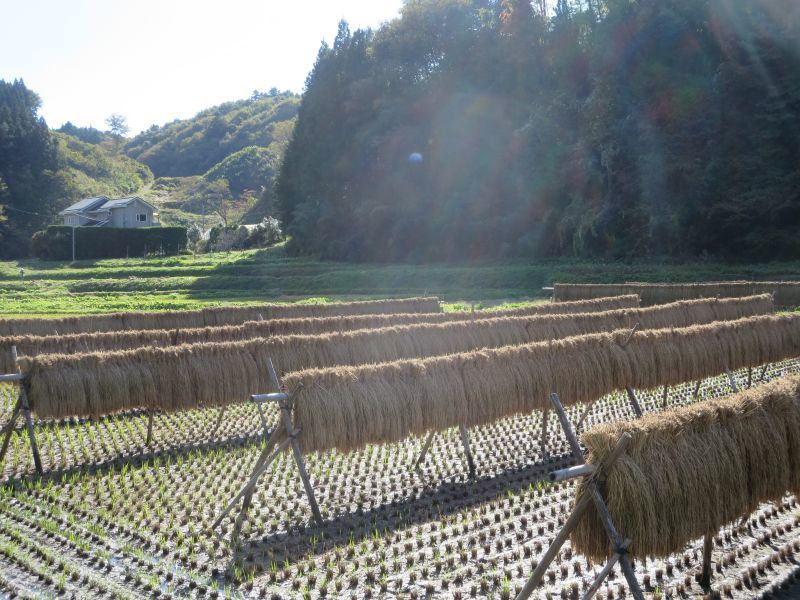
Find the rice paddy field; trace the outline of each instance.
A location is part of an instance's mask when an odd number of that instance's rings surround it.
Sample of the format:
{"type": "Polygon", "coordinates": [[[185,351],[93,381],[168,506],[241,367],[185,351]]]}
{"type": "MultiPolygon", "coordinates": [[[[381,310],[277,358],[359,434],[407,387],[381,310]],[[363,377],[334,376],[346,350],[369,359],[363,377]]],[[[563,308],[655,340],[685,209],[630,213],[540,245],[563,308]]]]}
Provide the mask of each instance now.
{"type": "MultiPolygon", "coordinates": [[[[411,465],[423,442],[418,438],[344,454],[333,452],[308,455],[307,465],[324,519],[323,525],[315,524],[290,455],[282,455],[260,482],[237,543],[227,541],[236,524],[226,520],[216,536],[209,528],[218,512],[246,481],[264,438],[255,406],[245,402],[230,409],[215,439],[208,439],[219,412],[209,409],[158,416],[151,447],[144,445],[148,418],[135,412],[102,419],[42,423],[38,437],[47,476],[36,477],[25,437],[14,437],[3,471],[0,529],[0,593],[6,597],[237,598],[509,598],[514,596],[570,512],[575,482],[548,484],[546,472],[572,463],[564,435],[552,435],[546,459],[540,451],[541,415],[535,414],[507,419],[470,431],[477,472],[470,478],[456,430],[436,436],[426,461],[418,472],[411,465]]],[[[743,521],[724,528],[715,539],[713,597],[750,598],[766,596],[795,580],[800,542],[800,506],[788,495],[783,501],[763,505],[743,521]]],[[[668,560],[636,562],[636,573],[649,598],[707,597],[696,581],[702,539],[668,560]]],[[[579,598],[602,565],[583,558],[566,545],[548,572],[540,597],[579,598]]],[[[694,400],[692,384],[668,389],[667,401],[670,407],[730,394],[728,379],[723,377],[706,380],[694,400]]],[[[624,394],[614,394],[592,405],[583,428],[633,416],[624,394]]],[[[617,571],[601,589],[598,598],[629,597],[624,580],[617,571]]],[[[644,412],[662,410],[662,389],[639,395],[644,412]]],[[[800,371],[797,360],[769,366],[767,380],[800,371]]],[[[7,415],[15,397],[12,386],[2,387],[3,411],[7,415]]],[[[574,423],[586,407],[578,404],[567,411],[574,423]]],[[[745,387],[747,375],[736,373],[738,383],[745,387]]]]}
{"type": "MultiPolygon", "coordinates": [[[[220,408],[194,408],[154,414],[136,408],[108,416],[33,417],[44,474],[37,474],[25,429],[13,434],[0,471],[0,598],[515,598],[569,517],[580,481],[549,482],[548,473],[576,462],[553,410],[546,418],[549,433],[542,448],[543,413],[537,409],[468,428],[475,471],[471,474],[458,427],[436,432],[424,460],[414,468],[427,437],[412,435],[395,442],[304,453],[304,460],[323,519],[315,520],[291,452],[281,452],[259,480],[247,513],[231,512],[216,529],[211,525],[247,481],[268,440],[262,424],[277,425],[281,416],[273,403],[265,404],[263,416],[254,403],[242,400],[220,408]]],[[[333,265],[285,257],[278,251],[70,265],[27,262],[25,279],[20,281],[17,264],[0,264],[0,316],[62,316],[126,310],[197,309],[231,302],[253,304],[271,301],[325,303],[333,301],[438,294],[449,312],[485,306],[526,307],[542,302],[541,288],[559,279],[689,281],[693,266],[617,265],[599,276],[597,265],[559,263],[481,267],[376,267],[333,265]]],[[[724,525],[713,534],[711,587],[699,584],[704,538],[693,539],[670,557],[634,560],[635,574],[646,598],[798,598],[796,581],[800,573],[800,505],[787,493],[724,525]]],[[[558,552],[533,598],[583,598],[604,563],[583,556],[567,542],[558,552]]],[[[643,413],[652,415],[733,395],[730,377],[723,373],[700,381],[634,391],[643,413]]],[[[637,417],[624,389],[591,402],[565,401],[567,417],[583,431],[637,417]]],[[[730,376],[737,387],[745,390],[800,373],[800,360],[792,356],[756,369],[735,369],[730,376]]],[[[593,597],[607,599],[633,597],[618,564],[593,597]]],[[[0,383],[0,425],[8,421],[19,397],[18,383],[0,383]]],[[[695,278],[721,278],[718,265],[696,267],[695,278]]],[[[772,265],[764,276],[778,280],[798,265],[772,265]]],[[[753,277],[748,267],[724,267],[730,277],[753,277]]]]}
{"type": "Polygon", "coordinates": [[[534,299],[543,295],[541,288],[559,282],[609,283],[627,281],[684,282],[741,279],[796,279],[800,269],[800,262],[780,262],[756,265],[701,262],[680,264],[644,262],[638,263],[605,263],[558,260],[472,265],[381,265],[336,263],[286,256],[282,247],[264,250],[142,259],[79,261],[74,264],[33,260],[0,262],[0,316],[14,314],[50,315],[135,310],[195,309],[228,302],[253,303],[269,300],[317,302],[333,299],[437,295],[449,304],[444,309],[469,307],[472,303],[497,305],[534,299]],[[19,275],[19,267],[25,268],[24,280],[19,275]]]}

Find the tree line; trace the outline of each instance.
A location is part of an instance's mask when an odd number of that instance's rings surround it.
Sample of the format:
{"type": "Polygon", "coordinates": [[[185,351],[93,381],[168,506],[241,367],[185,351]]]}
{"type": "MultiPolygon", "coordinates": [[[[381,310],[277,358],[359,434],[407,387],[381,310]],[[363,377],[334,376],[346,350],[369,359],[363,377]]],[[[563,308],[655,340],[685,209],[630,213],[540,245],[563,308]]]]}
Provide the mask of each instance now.
{"type": "Polygon", "coordinates": [[[761,260],[800,257],[800,6],[793,0],[726,1],[722,0],[559,0],[554,6],[525,0],[407,0],[399,18],[374,31],[351,31],[343,21],[332,45],[323,44],[309,78],[276,187],[281,216],[293,252],[347,260],[423,261],[511,257],[576,256],[611,258],[712,256],[733,259],[761,260]]]}

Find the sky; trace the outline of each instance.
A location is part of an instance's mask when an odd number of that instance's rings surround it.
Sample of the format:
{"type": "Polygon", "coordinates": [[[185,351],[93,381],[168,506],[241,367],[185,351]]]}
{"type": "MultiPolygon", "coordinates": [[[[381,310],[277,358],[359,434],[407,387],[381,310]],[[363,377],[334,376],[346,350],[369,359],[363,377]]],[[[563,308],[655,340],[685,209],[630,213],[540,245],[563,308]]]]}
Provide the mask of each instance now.
{"type": "Polygon", "coordinates": [[[151,126],[194,115],[201,110],[220,103],[249,97],[254,90],[266,91],[273,87],[302,93],[305,78],[312,67],[322,40],[332,42],[340,19],[347,19],[352,31],[359,27],[375,27],[397,16],[403,0],[219,0],[0,0],[0,79],[11,80],[20,78],[43,99],[40,113],[54,129],[69,121],[76,125],[106,129],[105,119],[114,112],[125,116],[132,135],[151,126]]]}

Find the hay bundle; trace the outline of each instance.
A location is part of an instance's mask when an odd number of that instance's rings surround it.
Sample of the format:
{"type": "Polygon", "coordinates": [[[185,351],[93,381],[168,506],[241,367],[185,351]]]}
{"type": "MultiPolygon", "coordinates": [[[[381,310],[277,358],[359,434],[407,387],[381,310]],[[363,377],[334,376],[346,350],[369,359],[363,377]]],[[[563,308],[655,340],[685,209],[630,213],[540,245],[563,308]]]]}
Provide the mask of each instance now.
{"type": "Polygon", "coordinates": [[[249,320],[283,318],[361,314],[416,313],[440,312],[438,297],[389,300],[381,300],[320,304],[266,304],[250,306],[219,307],[188,311],[136,312],[125,312],[50,319],[34,318],[12,318],[0,319],[0,336],[20,335],[47,335],[119,330],[172,329],[184,327],[200,327],[242,323],[249,320]]]}
{"type": "MultiPolygon", "coordinates": [[[[724,525],[743,515],[749,514],[762,502],[780,499],[787,492],[800,493],[800,376],[795,375],[733,396],[646,416],[640,420],[601,425],[584,434],[583,441],[589,450],[589,463],[597,463],[610,452],[623,432],[630,432],[633,438],[626,451],[608,472],[605,495],[613,519],[622,536],[632,538],[631,554],[638,557],[655,556],[664,557],[682,550],[687,543],[706,534],[714,534],[724,525]]],[[[572,535],[572,543],[578,551],[598,561],[610,556],[610,544],[596,512],[591,508],[572,535]]],[[[583,483],[578,486],[577,494],[585,489],[583,483]]]]}
{"type": "MultiPolygon", "coordinates": [[[[483,347],[522,343],[538,336],[548,339],[574,330],[573,316],[560,315],[437,324],[426,324],[312,336],[280,336],[241,341],[182,345],[169,348],[141,348],[134,350],[72,355],[51,354],[20,358],[20,365],[28,378],[29,394],[34,409],[40,417],[107,414],[128,408],[137,401],[123,392],[85,399],[112,368],[115,377],[141,378],[139,371],[146,368],[163,386],[161,399],[153,400],[150,394],[143,394],[140,406],[172,410],[239,401],[249,393],[264,389],[263,366],[269,356],[283,372],[321,366],[372,363],[405,357],[441,355],[483,347]],[[235,383],[228,387],[224,380],[229,372],[237,373],[235,383]],[[255,373],[247,375],[241,371],[244,365],[255,373]],[[62,377],[72,383],[62,385],[62,377]]],[[[559,342],[518,346],[530,352],[522,355],[522,362],[496,367],[526,370],[532,353],[549,352],[552,347],[566,356],[563,363],[548,357],[542,382],[546,383],[553,377],[567,402],[602,395],[593,393],[604,377],[612,377],[601,389],[617,389],[619,381],[641,387],[675,383],[700,377],[710,363],[714,370],[778,360],[795,347],[800,331],[800,315],[780,317],[759,317],[690,328],[639,332],[631,340],[627,349],[636,348],[638,355],[630,357],[618,347],[617,337],[628,337],[628,331],[573,338],[559,342]],[[684,360],[688,345],[703,350],[684,360]],[[622,368],[628,369],[623,375],[614,370],[622,368]],[[644,362],[633,367],[635,359],[644,362]],[[604,352],[593,352],[596,346],[604,352]]],[[[607,319],[608,313],[588,313],[575,320],[583,326],[604,329],[615,321],[607,319]]],[[[518,410],[502,406],[498,415],[488,406],[486,418],[472,414],[476,422],[487,422],[518,410]]],[[[644,313],[664,313],[669,307],[636,310],[640,319],[644,313]]],[[[625,320],[628,311],[612,311],[625,320]]],[[[126,380],[115,385],[129,385],[126,380]]]]}
{"type": "MultiPolygon", "coordinates": [[[[635,294],[570,302],[536,304],[507,310],[439,313],[438,300],[434,298],[311,305],[266,305],[245,307],[215,308],[196,311],[180,311],[120,313],[51,319],[38,318],[24,319],[0,319],[0,350],[13,344],[13,338],[87,334],[75,344],[91,346],[89,334],[123,331],[148,331],[173,330],[186,337],[178,343],[190,343],[204,339],[211,341],[214,337],[212,332],[198,333],[196,339],[192,339],[190,330],[240,325],[245,328],[253,328],[254,323],[270,323],[262,326],[268,329],[269,335],[282,334],[319,333],[352,329],[374,328],[416,322],[441,322],[489,318],[496,316],[522,316],[538,314],[561,314],[581,312],[593,312],[638,307],[639,299],[635,294]]],[[[111,343],[100,338],[95,350],[114,349],[111,343]]],[[[118,348],[136,347],[123,342],[118,348]]],[[[68,346],[60,352],[70,351],[68,346]]]]}
{"type": "Polygon", "coordinates": [[[556,390],[565,404],[590,401],[629,385],[641,388],[675,384],[719,374],[727,367],[734,369],[781,360],[800,354],[800,315],[758,317],[691,327],[637,332],[623,345],[630,332],[625,330],[445,356],[373,365],[316,369],[290,374],[283,380],[291,389],[300,390],[295,406],[295,421],[302,430],[301,443],[307,451],[335,448],[346,450],[370,443],[397,441],[408,435],[460,425],[472,426],[490,423],[503,417],[549,407],[549,394],[556,390]]]}
{"type": "Polygon", "coordinates": [[[690,283],[679,284],[665,283],[585,284],[567,284],[555,283],[554,288],[554,298],[555,302],[579,300],[619,294],[634,293],[639,295],[644,306],[686,299],[717,297],[736,297],[767,293],[773,294],[775,305],[782,307],[795,307],[800,305],[800,282],[779,282],[730,281],[724,282],[690,283]]]}
{"type": "MultiPolygon", "coordinates": [[[[563,314],[577,312],[597,312],[638,306],[638,297],[634,295],[572,302],[539,304],[501,311],[408,313],[372,314],[316,317],[301,317],[248,321],[238,325],[208,326],[182,326],[172,329],[160,328],[104,331],[50,335],[23,334],[0,337],[0,372],[11,372],[14,368],[10,355],[10,346],[16,346],[20,355],[32,356],[48,353],[72,353],[132,349],[149,345],[164,347],[187,343],[231,341],[292,334],[314,334],[362,329],[369,329],[416,323],[440,323],[493,318],[499,316],[521,316],[541,314],[563,314]]],[[[162,313],[154,313],[154,320],[162,313]]],[[[197,313],[186,311],[186,315],[197,313]]]]}
{"type": "MultiPolygon", "coordinates": [[[[528,342],[631,327],[638,322],[644,328],[678,327],[768,313],[772,308],[770,296],[763,295],[738,299],[714,299],[687,301],[643,309],[627,309],[590,313],[499,317],[505,313],[452,313],[384,315],[365,315],[327,318],[293,319],[249,322],[241,325],[193,329],[114,332],[60,336],[15,336],[0,339],[0,349],[16,345],[20,354],[27,356],[49,353],[67,353],[130,349],[146,345],[163,347],[180,344],[237,341],[297,332],[329,332],[361,327],[383,327],[381,331],[334,335],[322,338],[285,340],[286,344],[302,344],[309,355],[303,362],[290,362],[289,370],[315,366],[387,361],[405,357],[420,357],[528,342]],[[360,345],[356,355],[346,352],[357,339],[360,345]],[[334,355],[327,348],[332,345],[336,346],[334,355]]],[[[10,351],[0,354],[1,367],[13,371],[10,351]]]]}

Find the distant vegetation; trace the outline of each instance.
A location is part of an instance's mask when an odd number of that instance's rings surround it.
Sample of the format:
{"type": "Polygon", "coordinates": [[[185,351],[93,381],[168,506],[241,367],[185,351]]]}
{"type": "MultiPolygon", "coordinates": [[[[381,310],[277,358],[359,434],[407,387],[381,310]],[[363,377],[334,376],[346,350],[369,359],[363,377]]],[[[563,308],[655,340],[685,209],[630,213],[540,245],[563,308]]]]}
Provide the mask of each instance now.
{"type": "Polygon", "coordinates": [[[157,178],[149,198],[163,204],[162,216],[165,220],[186,225],[198,222],[208,225],[218,223],[227,224],[240,219],[253,224],[274,213],[274,181],[290,138],[299,104],[299,96],[274,90],[264,94],[255,92],[249,99],[227,103],[202,111],[190,119],[177,120],[162,127],[155,126],[133,138],[124,147],[128,155],[150,166],[157,178]]]}
{"type": "Polygon", "coordinates": [[[52,134],[57,148],[57,154],[60,164],[59,175],[62,179],[64,198],[75,199],[88,196],[105,195],[112,197],[124,196],[133,194],[153,181],[153,174],[147,166],[124,155],[115,153],[97,143],[86,143],[71,135],[55,132],[52,134]]]}
{"type": "Polygon", "coordinates": [[[469,309],[471,301],[477,302],[477,308],[504,302],[516,302],[548,295],[541,288],[557,282],[578,282],[663,281],[688,282],[727,279],[755,279],[780,280],[799,272],[800,262],[775,262],[768,265],[734,265],[715,262],[695,262],[684,264],[641,262],[628,263],[553,259],[464,265],[378,265],[343,263],[287,256],[282,246],[264,250],[238,251],[146,259],[79,261],[75,264],[29,260],[18,262],[0,262],[0,314],[66,313],[191,308],[222,302],[262,302],[272,300],[295,300],[312,297],[333,299],[438,295],[449,302],[467,301],[456,306],[469,309]],[[20,280],[18,266],[25,266],[25,279],[20,280]]]}
{"type": "Polygon", "coordinates": [[[800,5],[794,0],[731,2],[719,0],[560,0],[551,3],[522,0],[421,0],[403,3],[402,16],[375,31],[351,31],[343,23],[332,46],[323,46],[308,81],[293,137],[277,185],[283,225],[291,238],[290,251],[346,260],[430,260],[499,257],[585,256],[610,258],[708,255],[745,261],[800,256],[800,5]]]}
{"type": "Polygon", "coordinates": [[[31,234],[51,222],[59,209],[80,196],[139,194],[158,205],[164,223],[188,226],[216,227],[222,239],[248,248],[240,223],[265,223],[264,230],[286,233],[288,252],[342,261],[420,262],[571,257],[610,260],[651,259],[768,261],[800,258],[800,5],[794,0],[731,2],[720,0],[550,0],[414,0],[403,3],[400,17],[373,31],[351,31],[343,21],[332,45],[322,45],[302,97],[275,89],[216,106],[126,139],[124,116],[111,114],[107,131],[67,123],[53,133],[38,115],[39,98],[20,81],[0,83],[0,256],[26,255],[31,234]]]}
{"type": "MultiPolygon", "coordinates": [[[[210,108],[189,119],[175,121],[162,127],[155,126],[126,142],[123,136],[127,130],[124,117],[113,113],[106,121],[109,131],[67,123],[53,132],[37,114],[41,99],[21,81],[7,82],[0,80],[0,257],[24,256],[29,253],[31,234],[55,222],[58,210],[83,197],[102,195],[116,197],[138,194],[158,205],[165,225],[227,225],[234,232],[236,222],[259,223],[274,213],[274,181],[293,127],[300,98],[287,92],[254,93],[251,98],[210,108]],[[149,163],[160,177],[155,181],[149,163]]],[[[257,236],[248,231],[246,247],[275,236],[257,236]]]]}
{"type": "Polygon", "coordinates": [[[273,91],[272,95],[268,94],[256,94],[250,99],[227,103],[202,111],[190,119],[177,120],[161,127],[155,126],[131,139],[125,146],[125,152],[130,156],[148,165],[157,177],[167,177],[201,175],[232,154],[251,146],[269,149],[274,156],[281,154],[291,135],[293,119],[297,112],[299,97],[292,94],[273,91]]]}

